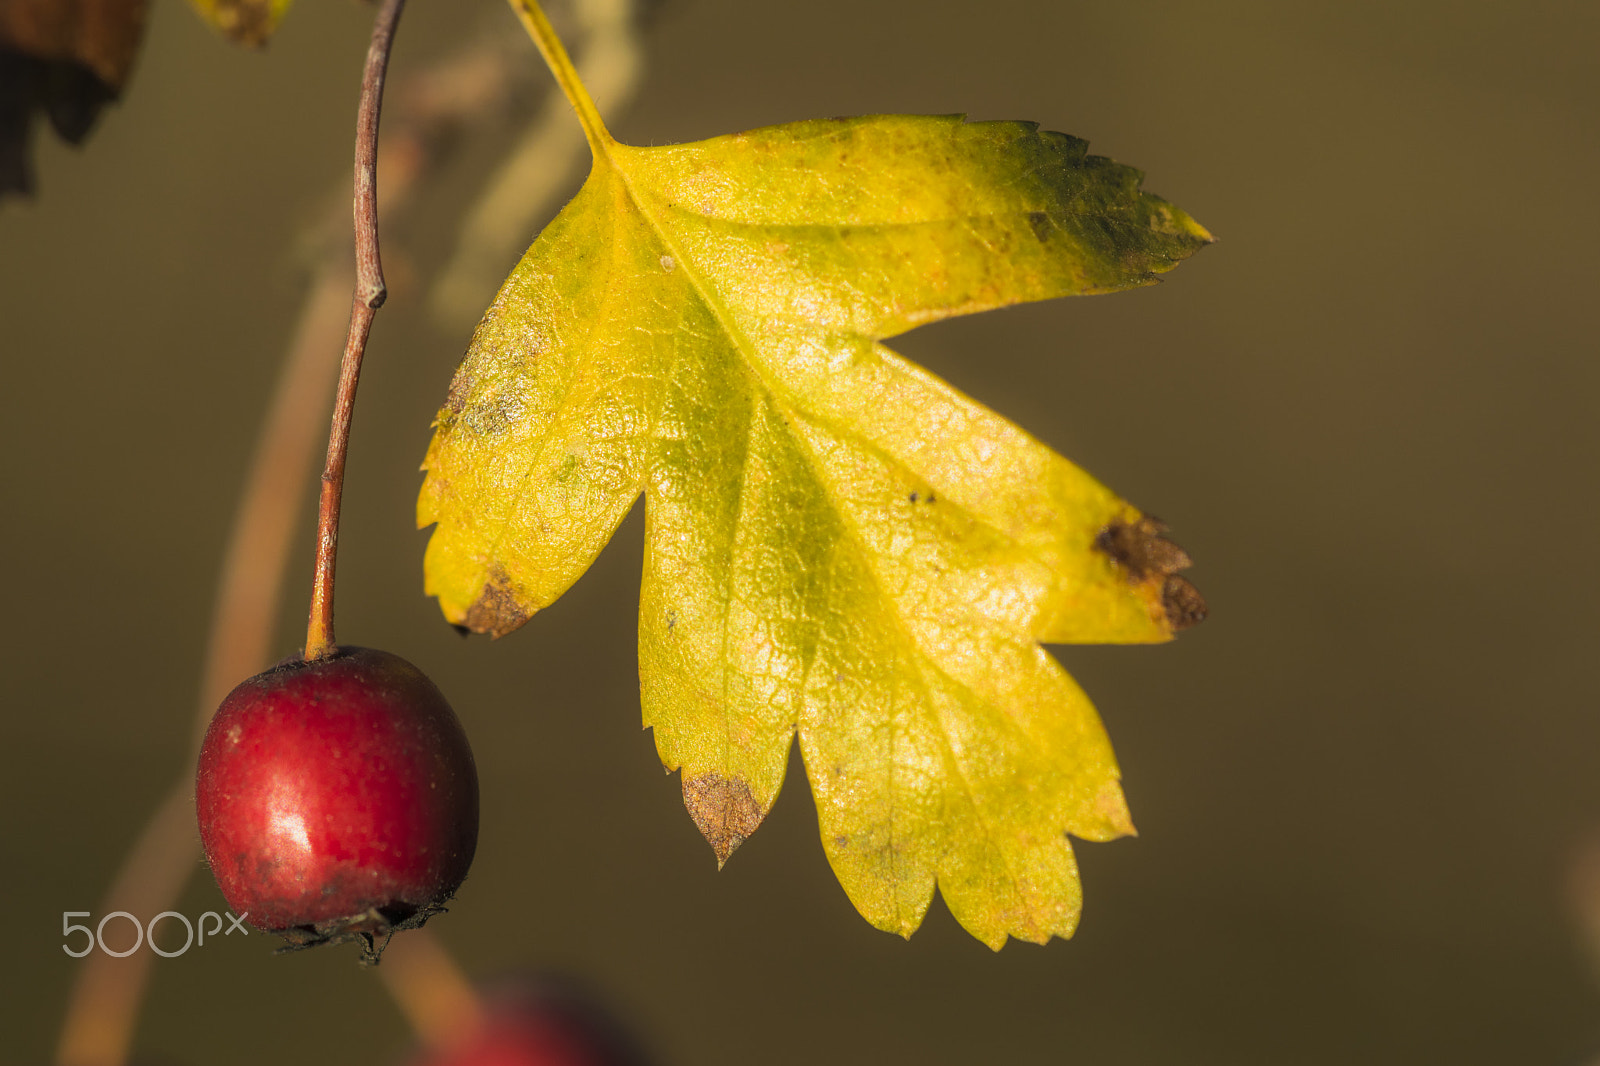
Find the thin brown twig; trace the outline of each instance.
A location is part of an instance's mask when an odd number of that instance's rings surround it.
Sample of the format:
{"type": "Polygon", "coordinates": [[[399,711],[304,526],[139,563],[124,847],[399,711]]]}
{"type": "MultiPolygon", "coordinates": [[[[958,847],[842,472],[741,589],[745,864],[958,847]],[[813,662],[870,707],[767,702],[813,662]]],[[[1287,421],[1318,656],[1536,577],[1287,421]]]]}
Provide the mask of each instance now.
{"type": "MultiPolygon", "coordinates": [[[[236,518],[213,615],[193,744],[182,774],[140,835],[107,893],[104,913],[158,914],[180,893],[197,860],[193,808],[193,766],[198,744],[214,708],[238,679],[258,670],[266,659],[296,515],[301,474],[310,459],[321,404],[308,398],[326,396],[325,377],[331,368],[328,322],[342,311],[348,265],[340,260],[325,265],[304,311],[261,436],[236,518]]],[[[97,952],[86,960],[71,993],[56,1055],[61,1066],[118,1066],[126,1060],[151,963],[148,952],[120,958],[97,952]]],[[[358,149],[357,218],[365,217],[375,235],[375,136],[376,106],[371,109],[372,141],[358,149]],[[367,164],[363,206],[362,162],[367,164]]],[[[373,271],[358,275],[357,293],[372,301],[371,279],[383,290],[373,237],[373,271]]],[[[378,18],[394,9],[383,35],[384,62],[401,0],[390,0],[378,18]]],[[[371,56],[363,81],[362,121],[367,120],[368,85],[373,81],[371,56]]],[[[381,64],[375,79],[380,91],[384,73],[381,64]]]]}
{"type": "Polygon", "coordinates": [[[357,278],[346,345],[341,366],[319,502],[316,567],[304,658],[309,661],[330,656],[336,646],[333,613],[338,530],[349,435],[361,365],[375,312],[387,298],[379,251],[376,187],[377,145],[384,84],[395,28],[406,0],[384,0],[375,21],[364,68],[355,142],[354,219],[357,278]]]}
{"type": "MultiPolygon", "coordinates": [[[[341,241],[321,255],[263,424],[232,524],[211,619],[190,755],[120,866],[97,913],[157,914],[171,906],[200,863],[193,811],[194,758],[213,711],[237,681],[267,666],[307,469],[315,449],[340,337],[348,332],[351,268],[348,247],[341,241]]],[[[410,74],[382,150],[386,216],[407,203],[416,187],[463,127],[482,127],[501,112],[521,106],[520,78],[534,79],[495,36],[470,42],[430,68],[410,74]]],[[[120,959],[97,952],[84,959],[70,994],[56,1057],[59,1066],[121,1066],[126,1060],[150,971],[151,956],[144,950],[120,959]]],[[[425,1041],[439,1042],[452,1024],[470,1028],[482,1014],[471,989],[438,940],[430,935],[410,957],[405,946],[429,930],[418,930],[390,946],[385,969],[400,959],[386,981],[405,1015],[425,1041]]],[[[591,28],[597,35],[594,75],[605,85],[616,35],[632,38],[627,20],[606,19],[591,28]]],[[[522,156],[538,141],[549,166],[565,169],[564,156],[582,150],[583,140],[548,151],[540,119],[523,136],[522,156]]],[[[631,88],[634,56],[629,53],[619,99],[631,88]]],[[[619,0],[579,0],[580,8],[606,8],[619,0]]],[[[502,225],[520,231],[527,207],[502,225]]],[[[542,201],[551,191],[541,187],[523,195],[542,201]]]]}

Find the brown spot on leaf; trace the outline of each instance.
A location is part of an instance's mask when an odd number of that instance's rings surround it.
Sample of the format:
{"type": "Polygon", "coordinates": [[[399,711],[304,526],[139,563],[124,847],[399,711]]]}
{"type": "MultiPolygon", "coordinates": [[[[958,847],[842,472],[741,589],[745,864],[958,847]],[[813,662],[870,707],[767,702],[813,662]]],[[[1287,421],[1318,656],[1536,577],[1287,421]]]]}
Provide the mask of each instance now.
{"type": "Polygon", "coordinates": [[[477,397],[476,401],[465,414],[466,423],[473,431],[486,436],[503,434],[522,417],[525,410],[524,401],[519,393],[505,388],[490,388],[477,397]]]}
{"type": "Polygon", "coordinates": [[[1136,522],[1113,521],[1096,537],[1095,546],[1127,569],[1131,577],[1137,580],[1166,575],[1191,565],[1191,559],[1183,549],[1163,536],[1169,527],[1154,516],[1141,516],[1136,522]]]}
{"type": "Polygon", "coordinates": [[[495,638],[502,637],[524,624],[534,614],[518,601],[508,574],[497,565],[492,570],[481,594],[468,610],[464,620],[466,627],[475,633],[486,633],[495,638]]]}
{"type": "Polygon", "coordinates": [[[685,805],[696,825],[716,854],[720,870],[732,853],[759,826],[766,812],[758,805],[748,785],[738,777],[726,778],[714,771],[694,777],[684,776],[683,791],[685,805]]]}
{"type": "Polygon", "coordinates": [[[448,389],[445,408],[453,415],[459,415],[464,409],[473,384],[472,376],[463,369],[455,374],[448,389]]]}
{"type": "Polygon", "coordinates": [[[1197,624],[1207,617],[1208,609],[1204,599],[1195,586],[1181,576],[1169,575],[1163,589],[1163,604],[1173,631],[1179,631],[1197,624]]]}
{"type": "Polygon", "coordinates": [[[1208,611],[1203,597],[1189,581],[1176,575],[1176,571],[1187,568],[1193,563],[1187,552],[1164,536],[1168,526],[1153,516],[1143,515],[1133,522],[1119,520],[1111,523],[1096,537],[1095,546],[1125,568],[1134,583],[1152,583],[1160,592],[1162,606],[1173,631],[1185,629],[1204,620],[1208,611]]]}
{"type": "Polygon", "coordinates": [[[1050,218],[1044,211],[1033,211],[1028,214],[1028,222],[1036,239],[1043,243],[1047,240],[1053,227],[1050,218]]]}

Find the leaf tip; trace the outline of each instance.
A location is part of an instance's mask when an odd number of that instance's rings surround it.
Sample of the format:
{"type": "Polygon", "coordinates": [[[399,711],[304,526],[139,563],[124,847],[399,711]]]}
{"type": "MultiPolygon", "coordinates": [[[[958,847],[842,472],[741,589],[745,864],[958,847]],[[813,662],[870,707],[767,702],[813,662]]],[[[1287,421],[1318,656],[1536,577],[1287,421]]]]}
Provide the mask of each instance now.
{"type": "Polygon", "coordinates": [[[1138,832],[1132,821],[1125,795],[1118,781],[1112,780],[1102,785],[1095,797],[1093,804],[1094,813],[1109,829],[1106,839],[1114,839],[1120,836],[1138,836],[1138,832]]]}
{"type": "Polygon", "coordinates": [[[474,633],[485,633],[497,639],[515,630],[531,618],[534,612],[524,606],[517,597],[508,574],[501,567],[494,567],[479,596],[466,611],[460,622],[474,633]]]}
{"type": "Polygon", "coordinates": [[[1134,520],[1117,519],[1108,524],[1096,537],[1093,545],[1123,568],[1135,584],[1151,586],[1151,593],[1160,596],[1159,611],[1172,633],[1192,627],[1206,618],[1208,610],[1204,599],[1195,586],[1175,573],[1192,565],[1192,559],[1184,549],[1164,536],[1169,527],[1159,519],[1148,515],[1140,515],[1134,520]]]}
{"type": "Polygon", "coordinates": [[[682,786],[685,805],[692,819],[715,853],[720,871],[731,855],[758,827],[766,813],[756,800],[747,783],[738,777],[726,777],[713,771],[692,777],[685,775],[682,786]]]}
{"type": "Polygon", "coordinates": [[[1163,605],[1169,624],[1175,633],[1199,624],[1207,618],[1209,610],[1204,598],[1191,582],[1179,575],[1169,575],[1164,584],[1162,597],[1163,605]]]}
{"type": "Polygon", "coordinates": [[[1161,221],[1156,228],[1161,231],[1180,238],[1195,245],[1177,257],[1185,258],[1201,247],[1218,242],[1218,238],[1186,211],[1163,198],[1150,193],[1142,193],[1154,207],[1161,221]]]}
{"type": "Polygon", "coordinates": [[[1189,236],[1203,245],[1217,244],[1219,239],[1215,235],[1186,212],[1177,211],[1181,215],[1180,224],[1189,236]]]}

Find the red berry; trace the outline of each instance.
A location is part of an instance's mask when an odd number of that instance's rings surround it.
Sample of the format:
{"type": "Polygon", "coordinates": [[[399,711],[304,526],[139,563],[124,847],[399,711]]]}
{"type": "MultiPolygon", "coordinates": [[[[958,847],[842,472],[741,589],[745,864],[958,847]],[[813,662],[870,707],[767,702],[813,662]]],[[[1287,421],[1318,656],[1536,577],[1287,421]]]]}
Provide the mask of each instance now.
{"type": "Polygon", "coordinates": [[[342,647],[327,659],[285,662],[242,683],[222,702],[207,731],[198,762],[196,806],[205,854],[228,905],[251,924],[303,946],[362,936],[370,953],[374,937],[421,923],[439,911],[464,878],[474,855],[478,824],[478,787],[474,762],[462,727],[441,693],[421,671],[396,655],[366,648],[342,647]]]}
{"type": "Polygon", "coordinates": [[[565,983],[519,981],[485,997],[483,1024],[445,1047],[432,1050],[412,1062],[411,1066],[643,1066],[648,1061],[622,1027],[603,1009],[592,995],[565,983]]]}

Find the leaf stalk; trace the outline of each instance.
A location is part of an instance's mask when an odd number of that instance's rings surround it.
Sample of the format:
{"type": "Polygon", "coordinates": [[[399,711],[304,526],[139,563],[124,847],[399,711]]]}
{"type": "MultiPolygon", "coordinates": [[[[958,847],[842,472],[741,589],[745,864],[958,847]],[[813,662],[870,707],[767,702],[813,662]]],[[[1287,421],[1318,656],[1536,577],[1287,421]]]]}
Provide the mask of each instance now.
{"type": "Polygon", "coordinates": [[[605,127],[598,110],[578,74],[562,43],[537,0],[508,0],[543,57],[564,94],[575,110],[595,158],[599,160],[607,156],[609,148],[616,143],[605,127]]]}

